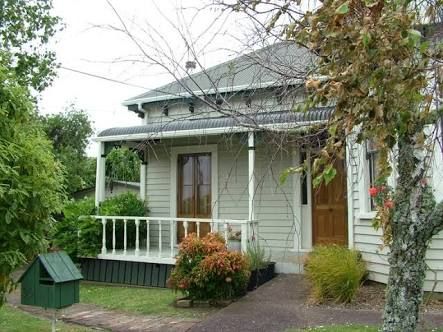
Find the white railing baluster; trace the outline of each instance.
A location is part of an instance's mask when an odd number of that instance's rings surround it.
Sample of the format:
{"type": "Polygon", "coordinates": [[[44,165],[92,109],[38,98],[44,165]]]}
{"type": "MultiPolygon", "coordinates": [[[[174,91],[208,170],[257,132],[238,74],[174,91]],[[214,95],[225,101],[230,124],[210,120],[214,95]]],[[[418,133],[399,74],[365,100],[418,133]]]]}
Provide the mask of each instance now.
{"type": "Polygon", "coordinates": [[[101,220],[102,224],[102,233],[103,231],[102,238],[102,248],[101,250],[102,254],[106,254],[107,253],[106,242],[106,222],[107,222],[106,218],[102,218],[101,220]]]}
{"type": "Polygon", "coordinates": [[[124,248],[123,255],[126,255],[127,253],[127,220],[125,219],[123,220],[124,224],[124,248]]]}
{"type": "Polygon", "coordinates": [[[146,256],[149,256],[150,250],[150,233],[149,220],[146,220],[146,225],[147,229],[146,234],[146,256]]]}
{"type": "Polygon", "coordinates": [[[183,223],[185,238],[188,236],[188,221],[184,221],[183,223]]]}
{"type": "Polygon", "coordinates": [[[113,226],[112,243],[113,248],[112,249],[112,254],[115,255],[116,251],[115,249],[116,245],[116,239],[115,230],[116,220],[114,219],[112,219],[113,226]]]}
{"type": "Polygon", "coordinates": [[[225,221],[223,225],[224,225],[224,238],[227,244],[228,238],[228,223],[225,221]]]}
{"type": "Polygon", "coordinates": [[[159,229],[159,251],[158,256],[161,257],[162,255],[162,224],[161,220],[158,221],[159,229]]]}
{"type": "MultiPolygon", "coordinates": [[[[176,252],[177,238],[177,232],[181,226],[184,230],[184,237],[188,237],[191,231],[196,233],[197,237],[201,237],[204,229],[202,225],[209,224],[210,228],[210,232],[221,232],[225,240],[228,241],[230,227],[232,226],[235,231],[241,230],[241,247],[242,251],[246,251],[249,241],[254,240],[258,240],[259,234],[259,222],[256,220],[215,219],[193,218],[180,218],[158,217],[154,218],[146,217],[116,216],[93,216],[96,220],[102,224],[103,229],[101,254],[115,255],[117,257],[121,254],[117,248],[117,237],[116,230],[119,222],[123,221],[123,254],[128,260],[132,260],[127,256],[139,256],[142,250],[147,262],[151,256],[150,225],[158,225],[158,254],[154,255],[167,260],[175,257],[176,252]],[[135,227],[135,250],[130,252],[128,250],[128,222],[134,221],[135,227]],[[165,226],[169,232],[169,250],[167,243],[165,253],[163,253],[163,229],[165,226]],[[143,242],[144,234],[140,235],[140,224],[146,222],[146,248],[143,242]],[[106,227],[109,222],[112,222],[112,240],[107,238],[106,227]],[[107,241],[112,242],[112,251],[107,249],[107,241]],[[191,223],[195,223],[195,227],[190,228],[191,223]],[[141,244],[143,248],[139,248],[141,244]]],[[[168,236],[164,241],[168,242],[168,236]]],[[[137,261],[141,261],[138,257],[137,261]]]]}
{"type": "Polygon", "coordinates": [[[139,219],[135,219],[136,232],[135,249],[135,256],[138,256],[139,254],[139,226],[140,222],[139,219]]]}
{"type": "Polygon", "coordinates": [[[174,227],[174,223],[171,219],[170,224],[170,247],[171,251],[170,255],[172,259],[174,256],[174,236],[173,231],[174,227]]]}

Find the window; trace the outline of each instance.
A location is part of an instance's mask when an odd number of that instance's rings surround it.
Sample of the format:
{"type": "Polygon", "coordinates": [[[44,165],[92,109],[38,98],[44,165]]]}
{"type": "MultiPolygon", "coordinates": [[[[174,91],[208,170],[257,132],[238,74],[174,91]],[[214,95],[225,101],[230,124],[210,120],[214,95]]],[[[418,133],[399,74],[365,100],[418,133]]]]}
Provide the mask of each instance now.
{"type": "MultiPolygon", "coordinates": [[[[376,181],[378,174],[378,170],[377,166],[378,160],[378,151],[375,144],[373,140],[368,140],[366,143],[366,154],[368,175],[369,187],[372,187],[376,185],[375,181],[376,181]]],[[[374,199],[370,196],[370,206],[371,210],[375,210],[375,203],[374,199]]]]}
{"type": "Polygon", "coordinates": [[[204,218],[211,218],[211,155],[207,153],[201,153],[199,154],[180,154],[177,159],[178,165],[178,217],[204,218]]]}

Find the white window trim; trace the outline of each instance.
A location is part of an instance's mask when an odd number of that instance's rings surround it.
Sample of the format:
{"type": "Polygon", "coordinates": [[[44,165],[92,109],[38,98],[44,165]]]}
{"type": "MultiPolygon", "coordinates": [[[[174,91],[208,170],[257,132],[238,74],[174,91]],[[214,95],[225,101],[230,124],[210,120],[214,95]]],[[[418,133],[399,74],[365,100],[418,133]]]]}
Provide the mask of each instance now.
{"type": "Polygon", "coordinates": [[[366,154],[366,144],[362,143],[359,147],[360,163],[359,167],[358,176],[360,178],[359,185],[359,198],[360,210],[357,218],[363,220],[373,220],[376,216],[376,211],[371,210],[370,198],[369,193],[369,171],[368,160],[366,154]]]}
{"type": "Polygon", "coordinates": [[[171,147],[171,176],[170,205],[171,217],[177,217],[177,159],[179,154],[206,153],[211,153],[211,199],[212,219],[218,219],[218,150],[216,144],[211,144],[209,145],[199,145],[175,147],[171,147]]]}
{"type": "MultiPolygon", "coordinates": [[[[368,161],[366,155],[366,144],[360,144],[360,155],[361,157],[359,171],[359,179],[362,181],[359,181],[359,196],[360,212],[357,217],[362,220],[373,220],[376,216],[378,212],[371,210],[371,206],[369,192],[370,185],[369,176],[369,168],[368,161]]],[[[396,184],[396,179],[398,175],[397,171],[392,163],[395,156],[395,152],[393,155],[392,151],[389,155],[390,161],[392,167],[392,171],[390,175],[387,180],[387,184],[392,188],[395,188],[396,184]]],[[[394,151],[397,149],[394,147],[394,151]]]]}
{"type": "Polygon", "coordinates": [[[345,161],[346,191],[347,216],[347,222],[348,244],[348,248],[353,249],[355,244],[354,241],[354,212],[353,181],[354,183],[353,175],[354,175],[352,163],[352,149],[350,146],[350,139],[348,135],[345,142],[346,150],[347,151],[345,161]]]}

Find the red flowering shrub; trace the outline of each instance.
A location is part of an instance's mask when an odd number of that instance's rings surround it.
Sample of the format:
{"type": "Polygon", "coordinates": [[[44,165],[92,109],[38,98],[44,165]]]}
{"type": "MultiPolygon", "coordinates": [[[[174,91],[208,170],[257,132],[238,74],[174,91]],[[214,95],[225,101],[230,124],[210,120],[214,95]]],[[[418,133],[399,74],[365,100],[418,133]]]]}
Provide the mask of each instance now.
{"type": "Polygon", "coordinates": [[[214,234],[210,233],[203,238],[198,238],[195,234],[191,234],[181,242],[179,249],[179,254],[177,258],[176,265],[168,282],[169,286],[176,291],[181,291],[192,299],[205,300],[216,300],[233,298],[243,294],[245,292],[249,277],[250,272],[246,258],[241,253],[235,252],[229,252],[226,248],[224,239],[218,234],[214,234]]]}
{"type": "Polygon", "coordinates": [[[369,193],[371,197],[375,197],[378,193],[378,189],[376,187],[372,187],[369,189],[369,193]]]}
{"type": "Polygon", "coordinates": [[[381,185],[380,186],[376,186],[370,187],[369,192],[370,196],[374,199],[374,202],[377,206],[386,208],[387,209],[392,209],[394,206],[392,198],[392,190],[389,186],[381,185]]]}

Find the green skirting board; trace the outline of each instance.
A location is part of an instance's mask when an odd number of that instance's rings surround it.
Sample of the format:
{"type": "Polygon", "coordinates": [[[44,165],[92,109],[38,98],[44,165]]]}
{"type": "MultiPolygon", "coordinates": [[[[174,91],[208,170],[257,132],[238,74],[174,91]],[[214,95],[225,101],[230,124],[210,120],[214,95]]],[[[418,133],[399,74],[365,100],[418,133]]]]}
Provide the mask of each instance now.
{"type": "Polygon", "coordinates": [[[122,261],[114,260],[109,260],[93,258],[80,258],[81,270],[84,280],[100,282],[123,284],[151,287],[157,287],[166,288],[166,284],[174,265],[139,262],[122,261]]]}

